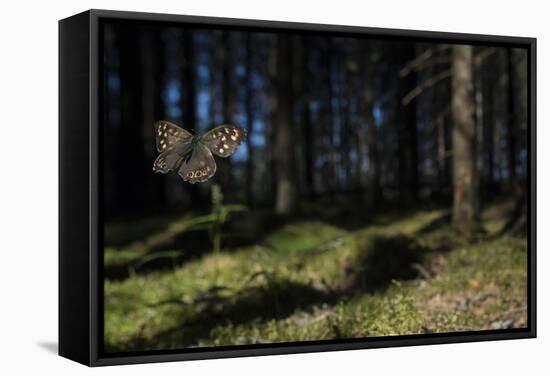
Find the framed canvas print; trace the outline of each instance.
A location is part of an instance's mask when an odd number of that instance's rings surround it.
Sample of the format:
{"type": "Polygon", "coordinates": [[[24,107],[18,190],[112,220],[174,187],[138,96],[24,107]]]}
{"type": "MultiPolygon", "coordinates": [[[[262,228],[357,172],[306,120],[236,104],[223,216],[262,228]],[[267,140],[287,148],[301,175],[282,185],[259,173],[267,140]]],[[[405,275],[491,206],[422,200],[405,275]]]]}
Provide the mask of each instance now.
{"type": "Polygon", "coordinates": [[[91,10],[59,21],[60,151],[59,354],[88,366],[522,338],[536,336],[535,307],[535,157],[536,39],[171,15],[91,10]]]}

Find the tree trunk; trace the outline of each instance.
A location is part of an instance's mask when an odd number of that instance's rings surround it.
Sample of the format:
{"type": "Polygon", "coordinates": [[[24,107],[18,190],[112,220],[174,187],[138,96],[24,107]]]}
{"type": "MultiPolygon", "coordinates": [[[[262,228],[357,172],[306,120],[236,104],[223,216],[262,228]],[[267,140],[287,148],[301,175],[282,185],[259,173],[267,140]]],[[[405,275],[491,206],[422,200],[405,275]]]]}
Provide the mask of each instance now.
{"type": "Polygon", "coordinates": [[[246,92],[245,97],[246,126],[247,134],[246,141],[248,156],[246,164],[246,174],[247,196],[248,205],[251,206],[254,204],[254,153],[252,141],[254,119],[253,114],[253,98],[254,94],[253,90],[252,69],[253,62],[251,57],[253,56],[251,35],[247,33],[245,41],[246,47],[245,70],[246,79],[245,88],[246,92]]]}
{"type": "Polygon", "coordinates": [[[343,65],[344,77],[341,84],[344,88],[341,92],[341,96],[339,109],[341,114],[340,117],[340,157],[341,169],[344,173],[343,180],[339,186],[339,190],[347,190],[352,189],[351,180],[352,182],[352,171],[351,146],[352,128],[350,124],[351,120],[351,115],[350,113],[352,108],[351,103],[354,94],[351,86],[354,78],[348,62],[348,57],[344,57],[343,65]]]}
{"type": "Polygon", "coordinates": [[[144,153],[143,121],[141,110],[143,82],[142,84],[141,66],[142,62],[139,56],[138,38],[130,31],[125,29],[119,35],[120,66],[125,68],[120,70],[121,105],[120,110],[120,129],[119,142],[116,157],[113,163],[123,167],[118,170],[116,185],[117,206],[124,210],[134,207],[136,203],[143,204],[143,198],[139,188],[139,182],[143,181],[144,175],[150,172],[144,153]]]}
{"type": "Polygon", "coordinates": [[[371,52],[363,40],[360,49],[360,65],[359,69],[361,86],[360,93],[358,136],[357,140],[358,144],[358,159],[359,181],[360,186],[367,189],[367,202],[369,205],[377,202],[382,196],[380,184],[380,164],[377,141],[378,137],[374,113],[374,79],[375,75],[374,66],[375,62],[371,60],[371,52]]]}
{"type": "Polygon", "coordinates": [[[182,83],[183,81],[183,88],[182,92],[183,106],[182,110],[183,116],[183,121],[185,128],[196,132],[196,92],[196,88],[195,61],[194,57],[195,53],[193,43],[193,37],[192,32],[186,30],[182,37],[184,57],[183,72],[182,83]]]}
{"type": "Polygon", "coordinates": [[[311,113],[308,100],[303,103],[302,114],[302,122],[304,129],[304,141],[303,146],[305,163],[305,167],[304,171],[305,175],[306,194],[309,199],[313,199],[316,193],[315,186],[315,146],[316,138],[312,124],[311,117],[311,113]]]}
{"type": "MultiPolygon", "coordinates": [[[[159,120],[164,119],[165,113],[163,106],[162,95],[164,75],[163,64],[164,51],[162,50],[159,32],[157,31],[153,33],[142,33],[140,40],[140,57],[143,63],[143,70],[148,73],[143,76],[143,97],[142,101],[143,105],[144,141],[144,149],[150,159],[154,160],[157,152],[156,150],[154,137],[151,137],[154,123],[159,120]]],[[[153,175],[146,182],[149,188],[149,195],[152,201],[159,203],[163,203],[166,199],[165,184],[166,179],[162,176],[158,175],[153,175]]]]}
{"type": "Polygon", "coordinates": [[[269,84],[267,90],[268,123],[266,127],[266,153],[267,157],[266,166],[266,181],[265,183],[268,201],[271,204],[276,202],[277,181],[276,170],[276,138],[278,118],[278,110],[279,104],[277,95],[278,95],[277,85],[278,79],[278,68],[277,64],[278,58],[278,45],[277,36],[273,34],[268,36],[267,40],[268,44],[267,68],[267,72],[269,79],[269,84]]]}
{"type": "Polygon", "coordinates": [[[209,121],[207,126],[211,127],[218,125],[220,110],[219,102],[220,72],[219,67],[221,63],[219,48],[221,41],[218,33],[212,33],[210,36],[210,41],[208,53],[209,59],[209,84],[208,93],[209,97],[208,112],[209,121]]]}
{"type": "MultiPolygon", "coordinates": [[[[397,105],[398,107],[397,114],[399,130],[399,142],[398,163],[399,179],[399,195],[401,200],[406,203],[412,203],[418,196],[418,155],[416,119],[417,115],[417,100],[413,100],[407,104],[403,104],[401,100],[412,90],[417,86],[417,73],[413,71],[399,81],[398,87],[400,95],[397,105]]],[[[408,44],[398,50],[399,59],[400,63],[398,67],[400,69],[416,57],[416,46],[408,44]]]]}
{"type": "MultiPolygon", "coordinates": [[[[181,84],[181,96],[182,126],[191,132],[197,133],[197,128],[196,90],[195,51],[193,40],[193,32],[190,30],[183,30],[178,40],[181,45],[181,67],[182,67],[180,80],[181,84]]],[[[198,202],[200,199],[200,184],[189,185],[188,189],[192,202],[198,202]]]]}
{"type": "Polygon", "coordinates": [[[508,126],[507,133],[508,163],[508,175],[510,186],[514,192],[515,191],[516,185],[516,171],[517,139],[518,135],[517,128],[517,114],[515,97],[517,93],[516,87],[514,66],[513,57],[513,53],[511,48],[506,48],[507,68],[507,111],[508,109],[507,118],[507,122],[508,126]]]}
{"type": "Polygon", "coordinates": [[[483,108],[483,150],[484,152],[482,164],[485,168],[483,175],[484,176],[483,187],[484,197],[490,197],[493,191],[494,181],[494,151],[495,147],[494,142],[495,124],[495,106],[494,102],[495,88],[495,81],[494,68],[492,63],[488,63],[482,71],[482,75],[485,82],[483,86],[483,108]]]}
{"type": "Polygon", "coordinates": [[[303,185],[302,192],[309,199],[315,198],[315,167],[316,145],[316,133],[312,123],[310,104],[312,94],[311,89],[312,77],[309,66],[310,58],[310,54],[309,49],[311,41],[305,36],[300,36],[296,41],[296,48],[295,52],[296,64],[296,79],[297,101],[299,104],[299,111],[300,125],[302,130],[300,143],[302,152],[301,157],[302,175],[302,179],[299,184],[303,185]]]}
{"type": "Polygon", "coordinates": [[[332,61],[334,48],[330,37],[327,37],[325,55],[326,79],[325,83],[327,90],[326,127],[324,136],[322,138],[325,142],[324,149],[326,153],[327,157],[325,161],[326,165],[324,173],[324,185],[330,199],[333,199],[335,188],[337,183],[335,173],[336,155],[334,139],[334,134],[335,124],[333,103],[334,99],[334,93],[332,79],[332,73],[333,65],[332,61]]]}
{"type": "MultiPolygon", "coordinates": [[[[229,32],[224,31],[222,35],[221,57],[222,67],[222,94],[222,107],[223,123],[232,123],[234,114],[234,95],[232,81],[233,68],[231,38],[229,32]]],[[[230,158],[217,158],[219,179],[223,193],[228,197],[230,197],[232,179],[231,162],[230,158]]]]}
{"type": "MultiPolygon", "coordinates": [[[[436,182],[434,186],[437,195],[442,196],[446,193],[449,185],[448,152],[448,135],[447,122],[449,106],[449,86],[448,81],[435,86],[431,91],[432,95],[431,103],[432,109],[431,119],[434,125],[435,135],[434,158],[436,166],[436,182]]],[[[438,51],[435,58],[443,58],[447,57],[448,51],[438,51]]],[[[442,71],[442,67],[436,66],[432,70],[432,75],[439,75],[442,71]]]]}
{"type": "Polygon", "coordinates": [[[279,34],[276,41],[277,45],[277,80],[276,85],[277,107],[276,118],[277,122],[275,138],[275,159],[276,187],[276,200],[275,209],[278,214],[290,214],[295,210],[296,202],[295,167],[294,145],[292,137],[293,121],[293,107],[292,64],[290,42],[290,36],[286,34],[279,34]]]}
{"type": "Polygon", "coordinates": [[[472,46],[459,45],[453,47],[452,66],[452,99],[453,133],[453,213],[452,217],[454,226],[469,231],[478,226],[480,209],[479,196],[479,182],[477,158],[477,135],[474,114],[475,105],[473,87],[473,75],[472,46]]]}

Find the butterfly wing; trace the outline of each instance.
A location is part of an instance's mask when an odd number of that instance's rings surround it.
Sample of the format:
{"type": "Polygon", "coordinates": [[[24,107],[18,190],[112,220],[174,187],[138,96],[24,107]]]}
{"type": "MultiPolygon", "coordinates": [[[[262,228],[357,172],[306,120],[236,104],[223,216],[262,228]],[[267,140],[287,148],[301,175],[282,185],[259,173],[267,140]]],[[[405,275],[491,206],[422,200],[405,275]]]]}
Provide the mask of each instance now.
{"type": "Polygon", "coordinates": [[[200,141],[203,144],[214,154],[221,157],[227,157],[231,156],[245,138],[245,133],[244,129],[238,126],[230,124],[224,124],[213,129],[201,136],[200,141]]]}
{"type": "Polygon", "coordinates": [[[155,131],[157,151],[161,153],[171,149],[176,145],[180,143],[190,143],[193,136],[190,132],[187,131],[173,123],[168,121],[162,120],[155,123],[154,127],[155,131]]]}
{"type": "Polygon", "coordinates": [[[183,159],[178,152],[172,149],[169,149],[158,156],[155,161],[153,165],[153,171],[158,172],[165,174],[173,170],[177,170],[183,159]]]}
{"type": "Polygon", "coordinates": [[[213,156],[210,150],[200,142],[196,142],[189,158],[184,159],[179,168],[178,173],[183,179],[184,181],[188,181],[193,184],[197,182],[204,182],[213,176],[216,171],[216,164],[213,156]]]}

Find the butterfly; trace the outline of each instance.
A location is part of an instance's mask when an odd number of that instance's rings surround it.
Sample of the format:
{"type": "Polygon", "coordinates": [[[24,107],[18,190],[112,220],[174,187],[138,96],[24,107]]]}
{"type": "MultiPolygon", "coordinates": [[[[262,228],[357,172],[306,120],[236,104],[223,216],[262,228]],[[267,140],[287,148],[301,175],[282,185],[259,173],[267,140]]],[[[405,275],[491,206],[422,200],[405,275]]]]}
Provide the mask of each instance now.
{"type": "Polygon", "coordinates": [[[225,158],[233,154],[245,138],[245,131],[241,127],[231,124],[220,125],[201,135],[195,135],[168,121],[162,120],[154,124],[157,151],[160,153],[153,165],[153,171],[165,174],[171,171],[176,171],[184,180],[193,184],[197,182],[204,182],[213,176],[216,171],[216,164],[213,154],[225,158]]]}

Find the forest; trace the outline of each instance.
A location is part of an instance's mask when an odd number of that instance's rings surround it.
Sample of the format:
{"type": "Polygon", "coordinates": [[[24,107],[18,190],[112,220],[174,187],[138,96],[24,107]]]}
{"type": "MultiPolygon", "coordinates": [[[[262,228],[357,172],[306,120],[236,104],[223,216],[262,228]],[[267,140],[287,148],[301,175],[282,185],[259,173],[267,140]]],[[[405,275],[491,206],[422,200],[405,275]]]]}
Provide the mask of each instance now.
{"type": "Polygon", "coordinates": [[[297,341],[508,328],[526,326],[528,159],[528,50],[504,45],[471,45],[360,35],[300,32],[112,21],[102,25],[102,189],[104,224],[104,347],[111,352],[297,341]],[[199,135],[222,123],[238,124],[247,131],[246,140],[229,159],[216,158],[217,174],[206,183],[190,185],[175,174],[164,175],[152,173],[156,152],[153,124],[163,118],[199,135]]]}

